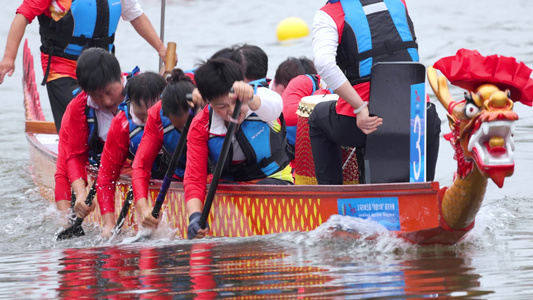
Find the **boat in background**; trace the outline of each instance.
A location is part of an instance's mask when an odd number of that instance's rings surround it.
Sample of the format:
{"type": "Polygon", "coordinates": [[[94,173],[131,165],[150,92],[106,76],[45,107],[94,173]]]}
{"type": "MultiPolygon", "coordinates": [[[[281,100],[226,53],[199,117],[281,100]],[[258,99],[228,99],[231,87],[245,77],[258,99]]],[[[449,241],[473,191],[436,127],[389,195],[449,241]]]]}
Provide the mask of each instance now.
{"type": "MultiPolygon", "coordinates": [[[[455,244],[474,226],[474,219],[483,199],[487,179],[473,163],[474,176],[473,180],[458,177],[450,188],[441,188],[437,182],[366,184],[334,186],[320,185],[302,185],[284,186],[219,184],[208,221],[210,225],[210,236],[240,237],[298,231],[311,231],[327,221],[331,216],[340,215],[373,219],[400,237],[417,244],[455,244]]],[[[23,81],[26,118],[26,136],[28,141],[32,176],[42,196],[54,204],[54,178],[58,139],[53,122],[48,122],[44,119],[35,82],[33,59],[26,42],[24,48],[24,74],[23,81]]],[[[184,198],[183,183],[172,182],[162,208],[171,227],[182,237],[187,237],[188,218],[184,198]]],[[[119,214],[131,182],[128,176],[122,174],[116,188],[115,213],[119,214]]],[[[152,180],[149,189],[149,201],[152,206],[161,186],[161,180],[152,180]]],[[[137,230],[135,210],[131,209],[124,225],[137,230]]],[[[97,204],[95,211],[86,218],[86,222],[102,223],[100,212],[97,204]]],[[[455,135],[461,146],[465,136],[460,132],[455,135]]],[[[95,171],[89,169],[89,180],[94,180],[95,171]]],[[[477,133],[477,141],[484,141],[483,133],[477,133]]],[[[506,146],[499,145],[498,150],[501,156],[506,146]]],[[[468,130],[476,132],[475,128],[466,126],[468,130]]],[[[461,113],[458,104],[454,109],[461,113]]],[[[507,136],[503,140],[508,142],[511,137],[507,136]]],[[[464,130],[462,124],[457,130],[464,130]]],[[[480,149],[486,144],[481,142],[480,149]]],[[[441,91],[446,89],[441,84],[441,91]]],[[[500,125],[500,132],[505,132],[500,125]]],[[[443,98],[449,97],[441,93],[443,98]]]]}

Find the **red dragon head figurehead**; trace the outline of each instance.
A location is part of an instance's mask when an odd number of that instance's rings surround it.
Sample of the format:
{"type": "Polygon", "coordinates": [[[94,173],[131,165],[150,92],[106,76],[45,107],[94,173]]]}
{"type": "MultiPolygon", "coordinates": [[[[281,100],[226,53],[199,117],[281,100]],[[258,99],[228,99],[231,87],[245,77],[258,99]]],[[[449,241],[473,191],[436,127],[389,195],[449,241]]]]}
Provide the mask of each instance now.
{"type": "Polygon", "coordinates": [[[498,186],[502,188],[505,177],[512,175],[514,171],[514,148],[513,133],[515,128],[514,121],[518,119],[518,115],[513,111],[514,102],[519,101],[531,107],[533,99],[533,80],[529,77],[532,70],[512,58],[495,55],[484,57],[476,51],[460,49],[455,56],[446,57],[436,62],[433,67],[428,68],[428,78],[431,86],[440,102],[448,111],[448,118],[452,132],[447,136],[455,150],[455,157],[458,162],[458,175],[462,178],[470,173],[475,164],[483,176],[491,178],[498,186]],[[455,101],[450,94],[447,84],[447,79],[454,85],[466,89],[465,100],[455,101]],[[444,76],[438,77],[436,69],[440,70],[444,76]]]}

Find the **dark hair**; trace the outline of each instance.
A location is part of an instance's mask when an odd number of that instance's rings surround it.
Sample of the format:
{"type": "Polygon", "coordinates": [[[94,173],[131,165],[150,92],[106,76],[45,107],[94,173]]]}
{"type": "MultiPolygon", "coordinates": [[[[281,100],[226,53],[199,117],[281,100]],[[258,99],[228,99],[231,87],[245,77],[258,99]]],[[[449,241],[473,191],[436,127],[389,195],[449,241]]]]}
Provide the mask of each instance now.
{"type": "MultiPolygon", "coordinates": [[[[234,45],[232,46],[223,48],[214,53],[209,59],[219,58],[223,58],[230,59],[235,51],[241,46],[239,45],[234,45]]],[[[200,65],[205,64],[206,60],[197,60],[199,61],[195,64],[195,67],[194,72],[200,65]]]]}
{"type": "Polygon", "coordinates": [[[253,45],[244,44],[238,48],[232,53],[231,60],[236,62],[240,65],[244,73],[245,78],[251,81],[261,79],[266,77],[268,69],[268,57],[264,51],[257,46],[253,45]]]}
{"type": "Polygon", "coordinates": [[[76,74],[78,83],[83,90],[89,93],[95,92],[97,90],[104,87],[113,82],[121,82],[122,76],[121,68],[119,62],[113,54],[101,48],[92,47],[82,52],[77,61],[76,74]]]}
{"type": "Polygon", "coordinates": [[[275,75],[274,80],[276,84],[281,84],[285,87],[287,86],[291,79],[299,75],[310,74],[317,74],[317,72],[312,61],[305,57],[296,58],[294,57],[290,57],[280,64],[277,69],[275,75]]]}
{"type": "Polygon", "coordinates": [[[242,70],[238,64],[234,61],[222,58],[216,58],[214,59],[210,59],[205,63],[199,67],[195,73],[195,82],[200,93],[205,100],[210,101],[217,97],[227,94],[229,92],[235,81],[243,80],[243,75],[242,70]]]}
{"type": "Polygon", "coordinates": [[[240,46],[238,45],[234,45],[232,46],[223,48],[214,53],[210,58],[212,59],[217,58],[222,58],[231,59],[231,58],[233,54],[240,46]]]}
{"type": "Polygon", "coordinates": [[[126,86],[128,100],[142,107],[141,102],[145,104],[146,107],[150,107],[152,103],[151,102],[158,99],[162,92],[165,87],[166,83],[163,77],[157,73],[153,72],[144,72],[132,77],[128,82],[126,86]]]}
{"type": "Polygon", "coordinates": [[[184,74],[183,70],[177,68],[172,71],[171,76],[167,78],[167,85],[164,89],[161,96],[163,115],[169,117],[170,115],[180,117],[184,113],[188,111],[189,107],[187,100],[187,94],[191,94],[195,87],[191,78],[184,74]]]}

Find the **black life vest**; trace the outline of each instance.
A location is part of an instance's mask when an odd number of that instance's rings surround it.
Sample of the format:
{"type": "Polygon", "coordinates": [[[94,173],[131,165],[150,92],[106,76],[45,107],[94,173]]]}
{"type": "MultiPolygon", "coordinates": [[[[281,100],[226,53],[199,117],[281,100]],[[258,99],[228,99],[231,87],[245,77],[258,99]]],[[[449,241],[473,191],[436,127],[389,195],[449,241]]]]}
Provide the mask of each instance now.
{"type": "Polygon", "coordinates": [[[321,9],[331,16],[336,23],[340,34],[339,38],[340,42],[337,51],[337,64],[345,74],[352,85],[362,83],[370,80],[371,67],[378,62],[397,61],[418,61],[419,59],[415,34],[413,24],[407,12],[405,5],[399,0],[386,0],[382,1],[370,0],[331,0],[321,9]],[[344,20],[338,20],[338,16],[342,16],[344,14],[344,20]],[[340,30],[342,24],[344,24],[342,32],[340,30]]]}
{"type": "Polygon", "coordinates": [[[46,81],[48,76],[52,56],[57,56],[72,60],[76,60],[84,49],[91,47],[99,47],[114,53],[114,40],[115,34],[121,14],[121,0],[73,0],[70,9],[61,19],[56,21],[44,14],[38,16],[40,26],[39,30],[41,38],[41,52],[49,55],[48,64],[43,81],[43,85],[46,81]]]}
{"type": "Polygon", "coordinates": [[[41,46],[41,52],[74,60],[79,56],[84,48],[91,47],[100,47],[112,52],[115,32],[121,15],[121,4],[120,0],[73,0],[69,11],[60,19],[56,21],[44,14],[37,16],[40,24],[41,46]]]}

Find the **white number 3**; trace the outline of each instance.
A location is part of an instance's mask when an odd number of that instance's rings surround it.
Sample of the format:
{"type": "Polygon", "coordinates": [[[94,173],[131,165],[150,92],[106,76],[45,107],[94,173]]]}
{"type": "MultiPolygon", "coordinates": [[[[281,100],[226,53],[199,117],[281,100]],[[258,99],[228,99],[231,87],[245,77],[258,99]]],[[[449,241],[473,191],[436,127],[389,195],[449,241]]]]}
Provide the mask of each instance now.
{"type": "Polygon", "coordinates": [[[413,162],[413,167],[415,179],[417,182],[419,178],[421,170],[421,158],[422,160],[421,153],[420,141],[421,135],[421,124],[420,117],[417,115],[415,118],[415,123],[413,128],[414,132],[414,133],[418,133],[418,139],[416,143],[416,147],[418,151],[419,156],[418,163],[414,161],[413,162]],[[416,168],[416,164],[418,164],[418,168],[416,168]]]}

